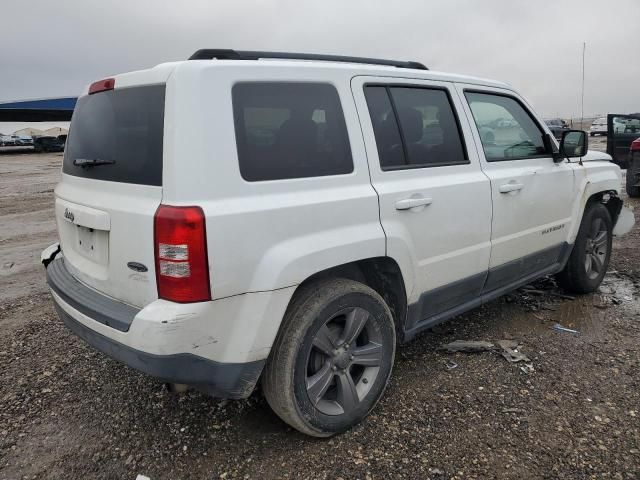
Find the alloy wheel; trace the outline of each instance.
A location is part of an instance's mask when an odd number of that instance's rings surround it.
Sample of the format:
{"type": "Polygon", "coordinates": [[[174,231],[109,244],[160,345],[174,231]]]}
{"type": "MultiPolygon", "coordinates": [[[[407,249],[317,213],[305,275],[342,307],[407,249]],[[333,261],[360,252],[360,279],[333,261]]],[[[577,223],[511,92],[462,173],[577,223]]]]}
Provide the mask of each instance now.
{"type": "Polygon", "coordinates": [[[594,218],[586,238],[585,257],[585,268],[587,275],[590,279],[595,279],[602,273],[606,260],[608,248],[608,233],[606,224],[602,218],[594,218]]]}
{"type": "Polygon", "coordinates": [[[365,397],[377,379],[383,357],[382,335],[376,326],[374,317],[362,307],[352,307],[341,310],[324,323],[314,336],[306,365],[306,391],[312,405],[325,415],[340,415],[353,411],[365,397]]]}

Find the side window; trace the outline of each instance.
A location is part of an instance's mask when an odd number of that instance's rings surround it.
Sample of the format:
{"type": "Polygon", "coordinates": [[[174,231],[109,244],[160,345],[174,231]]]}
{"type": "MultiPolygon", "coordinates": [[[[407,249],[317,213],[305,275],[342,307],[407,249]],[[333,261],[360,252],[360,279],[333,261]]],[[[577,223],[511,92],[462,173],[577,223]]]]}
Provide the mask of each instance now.
{"type": "Polygon", "coordinates": [[[402,168],[421,168],[469,163],[462,141],[459,126],[449,99],[447,92],[441,89],[435,89],[415,87],[397,87],[369,86],[364,89],[373,125],[382,170],[390,170],[402,168]]]}
{"type": "Polygon", "coordinates": [[[466,92],[465,94],[478,129],[487,161],[496,161],[544,156],[550,154],[547,150],[542,131],[525,108],[516,100],[507,96],[473,92],[466,92]]]}
{"type": "Polygon", "coordinates": [[[394,169],[406,167],[407,163],[405,157],[401,136],[386,87],[380,86],[370,86],[365,88],[365,94],[373,126],[380,163],[383,170],[390,169],[394,169]]]}
{"type": "Polygon", "coordinates": [[[344,116],[336,89],[329,84],[300,83],[250,82],[236,84],[232,90],[233,109],[240,171],[243,178],[248,181],[259,181],[347,174],[354,170],[344,116]]]}

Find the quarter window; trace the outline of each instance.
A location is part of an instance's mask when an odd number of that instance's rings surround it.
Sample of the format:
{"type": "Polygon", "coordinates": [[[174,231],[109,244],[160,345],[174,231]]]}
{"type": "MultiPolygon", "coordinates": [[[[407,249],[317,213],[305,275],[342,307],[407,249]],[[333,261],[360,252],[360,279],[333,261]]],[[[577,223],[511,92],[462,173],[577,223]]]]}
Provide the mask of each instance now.
{"type": "Polygon", "coordinates": [[[243,178],[248,181],[259,181],[345,174],[353,172],[353,164],[344,117],[337,90],[329,84],[303,83],[252,83],[237,83],[232,90],[234,117],[240,171],[243,178]]]}
{"type": "Polygon", "coordinates": [[[497,161],[518,159],[549,155],[544,139],[544,133],[523,106],[516,100],[507,96],[473,92],[466,92],[465,94],[479,132],[483,148],[487,161],[497,161]]]}
{"type": "Polygon", "coordinates": [[[399,87],[369,86],[364,89],[373,125],[382,170],[389,170],[405,168],[421,168],[469,163],[462,142],[459,126],[446,90],[414,87],[399,87]]]}

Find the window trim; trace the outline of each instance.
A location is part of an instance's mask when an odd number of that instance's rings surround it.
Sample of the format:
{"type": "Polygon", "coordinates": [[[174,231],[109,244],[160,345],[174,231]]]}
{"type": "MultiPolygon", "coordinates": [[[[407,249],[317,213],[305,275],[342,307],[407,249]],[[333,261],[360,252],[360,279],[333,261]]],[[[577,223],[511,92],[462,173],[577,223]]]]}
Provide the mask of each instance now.
{"type": "MultiPolygon", "coordinates": [[[[250,184],[272,182],[295,181],[314,180],[344,176],[354,175],[356,170],[350,133],[342,97],[338,88],[334,82],[328,81],[279,79],[269,80],[244,79],[234,82],[231,86],[230,92],[236,155],[237,160],[236,165],[241,178],[243,182],[250,184]],[[331,87],[335,93],[337,98],[338,114],[341,116],[348,156],[350,160],[350,171],[342,173],[333,173],[326,175],[299,176],[287,178],[263,179],[252,179],[246,178],[241,168],[240,149],[239,141],[241,140],[246,146],[246,128],[239,129],[237,123],[239,119],[234,94],[235,87],[239,85],[281,85],[283,84],[310,85],[318,86],[319,85],[331,87]]],[[[242,122],[244,126],[244,111],[242,114],[242,122]]]]}
{"type": "Polygon", "coordinates": [[[546,152],[545,154],[526,156],[513,157],[498,159],[488,159],[486,155],[480,134],[479,128],[476,121],[468,98],[466,94],[469,93],[473,93],[497,96],[508,98],[513,100],[521,106],[526,114],[529,116],[536,126],[543,133],[543,143],[546,149],[549,149],[548,141],[544,138],[549,135],[538,120],[527,107],[522,100],[515,96],[504,92],[499,92],[469,88],[471,89],[465,88],[463,91],[464,97],[471,113],[471,117],[473,120],[473,124],[476,128],[482,149],[483,156],[486,162],[490,163],[499,162],[524,160],[531,159],[552,158],[554,152],[546,152]]]}
{"type": "MultiPolygon", "coordinates": [[[[464,161],[462,162],[444,162],[419,165],[406,164],[402,166],[396,166],[382,167],[381,160],[379,153],[378,154],[379,166],[383,172],[401,170],[409,170],[450,166],[454,166],[467,165],[471,164],[466,143],[466,139],[464,135],[458,113],[452,100],[452,96],[449,88],[445,86],[417,84],[413,83],[366,82],[362,85],[370,121],[371,116],[366,99],[366,87],[383,87],[385,90],[393,111],[394,116],[400,135],[405,161],[408,159],[406,143],[404,133],[400,122],[398,116],[394,99],[390,91],[391,88],[408,88],[428,90],[438,90],[442,91],[446,94],[449,105],[453,114],[461,143],[464,161]]],[[[377,139],[375,135],[375,131],[372,127],[377,152],[377,139]]]]}

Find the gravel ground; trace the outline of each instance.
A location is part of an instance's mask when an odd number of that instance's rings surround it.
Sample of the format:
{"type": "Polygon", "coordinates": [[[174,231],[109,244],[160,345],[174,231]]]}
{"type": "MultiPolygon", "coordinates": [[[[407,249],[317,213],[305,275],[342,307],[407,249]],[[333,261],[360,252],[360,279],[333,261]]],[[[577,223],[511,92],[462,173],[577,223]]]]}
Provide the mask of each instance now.
{"type": "Polygon", "coordinates": [[[244,401],[219,401],[192,391],[177,397],[159,383],[96,352],[68,332],[55,315],[37,262],[40,249],[55,240],[51,202],[60,156],[0,156],[0,343],[0,479],[47,478],[135,479],[138,473],[155,479],[278,478],[459,478],[554,478],[633,479],[640,475],[640,228],[615,243],[611,270],[599,293],[570,299],[555,297],[552,280],[539,281],[534,287],[544,293],[516,292],[452,320],[399,349],[390,387],[371,417],[351,431],[330,440],[313,440],[293,431],[272,414],[259,393],[244,401]],[[534,371],[525,371],[494,353],[452,354],[437,350],[440,345],[455,340],[494,340],[507,338],[522,341],[521,349],[531,360],[534,371]],[[580,335],[552,330],[555,322],[580,331],[580,335]],[[455,361],[457,368],[447,370],[445,361],[455,361]]]}

